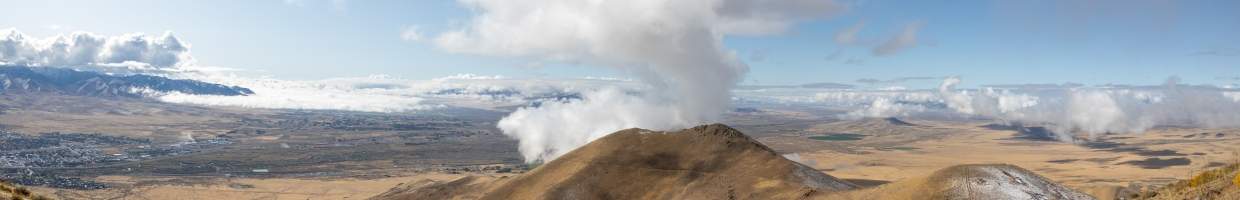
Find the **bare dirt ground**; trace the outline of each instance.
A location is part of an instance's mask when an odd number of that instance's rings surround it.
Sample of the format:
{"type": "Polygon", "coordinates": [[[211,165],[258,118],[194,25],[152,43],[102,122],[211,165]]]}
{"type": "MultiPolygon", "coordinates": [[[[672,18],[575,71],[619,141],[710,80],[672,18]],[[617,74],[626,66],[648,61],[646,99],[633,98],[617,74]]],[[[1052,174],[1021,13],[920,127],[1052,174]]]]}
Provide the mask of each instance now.
{"type": "Polygon", "coordinates": [[[121,186],[102,190],[83,191],[79,190],[64,190],[44,188],[35,188],[36,192],[61,199],[233,199],[364,199],[384,192],[403,183],[423,181],[437,181],[450,180],[465,176],[460,174],[425,173],[370,179],[344,178],[231,178],[209,177],[153,177],[109,176],[97,177],[98,181],[121,186]]]}
{"type": "MultiPolygon", "coordinates": [[[[400,184],[422,180],[449,180],[478,172],[441,171],[419,172],[374,172],[438,167],[442,168],[498,164],[519,165],[514,141],[494,131],[493,122],[505,113],[496,111],[455,110],[406,116],[366,113],[306,112],[186,106],[151,102],[134,102],[53,97],[1,96],[0,101],[0,128],[31,134],[43,132],[83,132],[151,139],[157,141],[179,141],[187,134],[199,139],[230,137],[235,144],[182,155],[132,162],[47,172],[107,183],[111,188],[91,191],[39,188],[41,194],[69,199],[351,199],[371,197],[400,184]],[[257,176],[246,172],[259,168],[271,168],[271,175],[257,176]],[[228,174],[248,174],[243,178],[229,178],[228,174]]],[[[1087,143],[1070,143],[1040,139],[1012,130],[993,127],[987,120],[870,119],[845,122],[835,118],[837,110],[794,108],[733,113],[725,122],[782,154],[798,154],[802,162],[826,173],[867,187],[922,176],[946,167],[963,164],[1007,163],[1028,169],[1051,180],[1100,197],[1120,195],[1122,189],[1137,186],[1161,186],[1211,168],[1224,166],[1240,159],[1240,129],[1157,128],[1142,134],[1112,134],[1087,143]]]]}
{"type": "MultiPolygon", "coordinates": [[[[873,185],[919,177],[947,167],[963,164],[1007,163],[1031,170],[1053,181],[1104,199],[1110,199],[1131,186],[1161,186],[1213,167],[1235,162],[1235,147],[1240,146],[1240,130],[1218,130],[1183,128],[1161,128],[1146,133],[1108,135],[1091,143],[1074,143],[1025,139],[1017,131],[986,128],[988,123],[908,120],[917,127],[907,128],[877,127],[888,131],[885,136],[870,136],[850,141],[826,141],[807,138],[816,135],[842,131],[832,126],[857,125],[844,122],[833,122],[811,125],[795,134],[767,134],[759,140],[784,153],[797,153],[807,163],[828,174],[854,182],[869,182],[873,185]]],[[[422,181],[447,181],[475,173],[452,174],[440,173],[386,173],[368,178],[291,177],[253,178],[130,176],[100,176],[96,180],[121,187],[92,191],[37,189],[48,196],[78,199],[361,199],[377,195],[400,184],[422,181]]],[[[784,130],[789,127],[774,126],[784,130]]]]}

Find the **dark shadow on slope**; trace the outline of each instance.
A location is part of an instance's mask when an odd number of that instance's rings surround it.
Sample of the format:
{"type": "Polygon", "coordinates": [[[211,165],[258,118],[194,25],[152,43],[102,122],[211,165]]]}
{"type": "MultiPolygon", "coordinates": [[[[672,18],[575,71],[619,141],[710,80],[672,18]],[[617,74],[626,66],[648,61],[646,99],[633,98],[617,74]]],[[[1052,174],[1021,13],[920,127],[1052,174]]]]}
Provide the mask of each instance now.
{"type": "Polygon", "coordinates": [[[1016,131],[1017,133],[1011,138],[1006,138],[1008,139],[1042,141],[1058,141],[1055,133],[1047,128],[1040,126],[1024,126],[1017,124],[1010,125],[998,124],[987,124],[980,127],[992,130],[999,130],[1016,131]]]}
{"type": "Polygon", "coordinates": [[[915,124],[904,121],[894,117],[887,117],[889,118],[884,118],[883,120],[892,125],[907,126],[921,126],[916,124],[915,124]]]}
{"type": "Polygon", "coordinates": [[[1182,166],[1191,164],[1191,160],[1186,158],[1178,157],[1176,158],[1165,159],[1157,158],[1148,158],[1144,160],[1140,160],[1126,161],[1117,164],[1125,164],[1138,166],[1145,169],[1160,169],[1173,166],[1182,166]]]}
{"type": "Polygon", "coordinates": [[[851,183],[860,187],[861,188],[867,188],[879,186],[885,184],[892,182],[890,181],[879,180],[865,179],[842,179],[845,181],[851,183]]]}

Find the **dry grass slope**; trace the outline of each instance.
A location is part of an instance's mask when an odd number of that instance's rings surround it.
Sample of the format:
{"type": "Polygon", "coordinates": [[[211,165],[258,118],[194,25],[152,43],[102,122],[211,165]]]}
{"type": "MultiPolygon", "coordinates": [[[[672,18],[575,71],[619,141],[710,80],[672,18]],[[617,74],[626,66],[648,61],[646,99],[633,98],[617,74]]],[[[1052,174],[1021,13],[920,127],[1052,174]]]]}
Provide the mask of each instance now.
{"type": "Polygon", "coordinates": [[[815,193],[853,189],[854,185],[819,172],[809,167],[787,160],[764,145],[727,126],[715,124],[697,127],[676,132],[656,132],[638,129],[623,130],[592,142],[520,176],[484,181],[473,177],[419,188],[398,188],[373,199],[798,199],[815,193]]]}
{"type": "Polygon", "coordinates": [[[1094,199],[1086,195],[1061,186],[1027,170],[1011,165],[965,165],[946,168],[925,177],[911,179],[869,189],[858,189],[855,185],[786,159],[762,144],[729,127],[717,124],[697,127],[676,132],[656,132],[638,129],[623,130],[592,142],[524,174],[513,177],[468,177],[452,181],[409,183],[371,199],[663,199],[925,199],[929,197],[933,199],[1094,199]]]}
{"type": "Polygon", "coordinates": [[[1154,191],[1135,194],[1130,198],[1137,199],[1240,199],[1240,163],[1227,166],[1203,172],[1196,175],[1189,179],[1176,182],[1154,191]]]}
{"type": "Polygon", "coordinates": [[[40,200],[51,199],[49,198],[35,194],[33,192],[26,188],[10,184],[0,179],[0,200],[40,200]]]}

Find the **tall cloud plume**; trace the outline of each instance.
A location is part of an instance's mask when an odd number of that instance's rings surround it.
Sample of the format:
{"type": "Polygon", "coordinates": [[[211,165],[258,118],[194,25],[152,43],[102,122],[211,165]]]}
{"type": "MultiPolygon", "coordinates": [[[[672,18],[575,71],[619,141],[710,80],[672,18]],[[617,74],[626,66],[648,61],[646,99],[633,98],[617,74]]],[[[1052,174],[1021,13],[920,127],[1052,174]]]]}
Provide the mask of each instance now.
{"type": "Polygon", "coordinates": [[[76,32],[66,35],[59,35],[47,38],[33,38],[22,33],[15,29],[0,30],[4,36],[0,38],[0,63],[11,65],[42,66],[73,67],[118,67],[145,70],[163,70],[192,65],[193,58],[189,54],[189,46],[170,33],[165,33],[161,36],[151,36],[139,33],[135,33],[109,37],[86,32],[76,32]]]}
{"type": "Polygon", "coordinates": [[[732,88],[747,71],[747,66],[738,59],[735,52],[723,46],[722,39],[729,35],[766,35],[782,32],[799,21],[824,17],[841,8],[830,1],[800,0],[700,0],[678,1],[647,0],[627,1],[578,1],[556,0],[517,1],[497,0],[460,0],[477,14],[465,27],[440,34],[434,42],[448,52],[520,57],[558,61],[569,61],[609,67],[632,74],[651,87],[639,92],[627,92],[611,89],[604,89],[586,93],[582,99],[520,109],[500,121],[498,126],[505,134],[520,140],[520,150],[527,162],[550,160],[581,145],[619,129],[637,127],[656,129],[673,129],[716,120],[729,106],[732,88]]]}

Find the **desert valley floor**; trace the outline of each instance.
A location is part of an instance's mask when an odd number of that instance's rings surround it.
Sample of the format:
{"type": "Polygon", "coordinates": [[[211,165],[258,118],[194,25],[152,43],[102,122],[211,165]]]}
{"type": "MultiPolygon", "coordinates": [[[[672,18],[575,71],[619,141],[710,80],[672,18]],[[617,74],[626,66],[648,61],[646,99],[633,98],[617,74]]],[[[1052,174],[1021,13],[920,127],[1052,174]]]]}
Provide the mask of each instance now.
{"type": "MultiPolygon", "coordinates": [[[[187,136],[200,143],[223,140],[218,146],[204,146],[165,155],[67,167],[49,167],[21,170],[6,168],[6,176],[52,173],[107,185],[100,189],[69,189],[40,186],[35,191],[55,197],[74,199],[155,199],[203,197],[237,199],[365,199],[401,185],[447,181],[466,176],[504,177],[517,175],[529,169],[516,154],[515,141],[498,133],[493,124],[505,110],[472,109],[453,115],[432,113],[398,114],[264,110],[178,106],[154,102],[127,102],[90,100],[67,97],[7,97],[3,101],[7,109],[0,116],[0,123],[15,134],[35,135],[45,132],[86,132],[109,136],[150,139],[148,149],[164,141],[177,142],[187,136]],[[74,122],[52,124],[42,122],[74,122]]],[[[962,164],[1006,163],[1028,169],[1063,185],[1104,198],[1161,186],[1205,170],[1235,163],[1240,142],[1240,130],[1160,127],[1142,134],[1110,134],[1075,142],[1057,141],[1043,129],[1005,126],[983,119],[880,118],[839,120],[831,109],[796,109],[772,107],[736,110],[723,123],[734,127],[788,158],[859,185],[872,186],[926,174],[945,167],[962,164]]],[[[123,145],[103,152],[135,153],[123,145]]]]}

